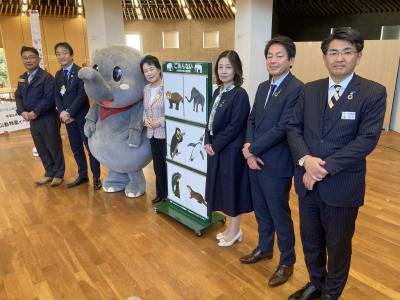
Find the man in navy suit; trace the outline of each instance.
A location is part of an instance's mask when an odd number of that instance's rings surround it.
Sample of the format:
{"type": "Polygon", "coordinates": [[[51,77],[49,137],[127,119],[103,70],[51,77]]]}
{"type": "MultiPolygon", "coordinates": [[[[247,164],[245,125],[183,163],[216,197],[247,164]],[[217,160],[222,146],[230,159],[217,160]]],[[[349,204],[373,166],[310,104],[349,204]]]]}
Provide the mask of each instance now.
{"type": "Polygon", "coordinates": [[[297,164],[295,172],[295,187],[299,197],[300,230],[305,260],[311,281],[288,298],[290,299],[338,299],[344,289],[348,276],[352,250],[352,239],[359,207],[363,204],[365,191],[366,157],[376,147],[382,128],[386,105],[386,90],[382,85],[356,75],[354,71],[361,59],[364,41],[361,35],[353,29],[338,29],[321,43],[321,48],[325,65],[329,73],[329,77],[306,84],[304,90],[294,110],[294,114],[288,125],[288,139],[294,160],[297,164]]]}
{"type": "Polygon", "coordinates": [[[257,91],[254,104],[248,120],[246,142],[243,149],[243,154],[246,159],[250,169],[251,188],[254,210],[258,226],[259,239],[258,246],[248,255],[242,257],[240,261],[246,264],[255,263],[263,259],[271,259],[273,255],[273,249],[275,233],[277,234],[278,245],[281,253],[279,265],[267,284],[272,287],[280,285],[286,282],[293,272],[293,266],[296,260],[294,247],[295,241],[293,226],[289,204],[289,192],[291,188],[293,169],[292,159],[286,137],[286,127],[304,83],[291,74],[290,69],[294,62],[296,51],[295,45],[289,37],[279,36],[270,40],[267,44],[264,51],[267,69],[272,78],[260,84],[257,91]]]}
{"type": "Polygon", "coordinates": [[[100,164],[92,155],[88,146],[88,142],[87,138],[84,134],[85,117],[89,109],[89,101],[84,89],[84,83],[78,76],[80,67],[73,63],[73,48],[66,42],[62,42],[55,45],[55,53],[58,61],[62,68],[55,74],[55,95],[57,107],[60,113],[60,119],[66,126],[71,148],[76,162],[78,166],[78,177],[72,182],[66,185],[69,188],[88,182],[88,174],[86,157],[84,149],[84,144],[89,155],[90,165],[93,175],[93,185],[96,190],[101,188],[102,184],[100,178],[100,164]]]}
{"type": "Polygon", "coordinates": [[[21,56],[23,64],[27,71],[21,75],[18,81],[18,86],[15,94],[17,109],[17,113],[30,123],[30,129],[32,137],[40,158],[45,169],[45,173],[44,177],[36,181],[36,184],[41,185],[51,182],[52,187],[60,185],[63,180],[65,170],[65,166],[60,133],[60,125],[54,99],[54,79],[51,74],[43,70],[39,67],[40,59],[38,51],[35,48],[23,46],[21,50],[21,56]]]}

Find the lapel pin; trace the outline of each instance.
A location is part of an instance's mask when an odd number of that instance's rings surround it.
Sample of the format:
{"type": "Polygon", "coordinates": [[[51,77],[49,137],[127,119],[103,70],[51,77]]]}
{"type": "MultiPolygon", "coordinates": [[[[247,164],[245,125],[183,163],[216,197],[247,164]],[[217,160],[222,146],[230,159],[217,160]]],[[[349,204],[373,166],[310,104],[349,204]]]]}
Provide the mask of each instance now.
{"type": "Polygon", "coordinates": [[[278,91],[273,94],[275,98],[276,97],[279,96],[279,95],[281,91],[280,89],[279,91],[278,91]]]}
{"type": "Polygon", "coordinates": [[[350,92],[350,93],[347,98],[348,100],[352,100],[353,98],[353,94],[355,94],[355,91],[354,91],[350,92]]]}

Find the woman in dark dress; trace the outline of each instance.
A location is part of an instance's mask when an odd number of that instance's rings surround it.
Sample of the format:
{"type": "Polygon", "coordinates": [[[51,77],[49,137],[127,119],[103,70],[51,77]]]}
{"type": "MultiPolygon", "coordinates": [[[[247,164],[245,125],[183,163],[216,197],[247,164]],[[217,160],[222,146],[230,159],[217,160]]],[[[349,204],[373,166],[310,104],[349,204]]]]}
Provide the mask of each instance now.
{"type": "Polygon", "coordinates": [[[212,211],[221,211],[228,216],[228,225],[225,231],[216,235],[220,246],[227,247],[242,239],[242,232],[240,228],[241,214],[253,211],[252,206],[248,168],[241,151],[245,141],[246,125],[250,107],[248,94],[241,86],[243,82],[242,75],[242,64],[237,53],[233,51],[223,51],[216,60],[215,73],[219,87],[214,93],[211,111],[205,134],[205,149],[208,155],[206,185],[206,199],[212,211]]]}

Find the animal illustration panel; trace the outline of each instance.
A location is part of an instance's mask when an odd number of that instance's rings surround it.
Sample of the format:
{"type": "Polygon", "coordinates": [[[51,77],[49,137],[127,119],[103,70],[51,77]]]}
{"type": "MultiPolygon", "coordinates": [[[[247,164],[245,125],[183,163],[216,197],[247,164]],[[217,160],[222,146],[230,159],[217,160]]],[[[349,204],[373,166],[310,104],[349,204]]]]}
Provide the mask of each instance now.
{"type": "Polygon", "coordinates": [[[167,158],[180,163],[185,164],[186,160],[186,153],[187,135],[187,131],[186,124],[181,123],[170,120],[166,124],[166,130],[167,152],[167,158]]]}
{"type": "Polygon", "coordinates": [[[183,80],[184,86],[184,113],[185,119],[191,121],[203,124],[206,124],[207,112],[207,76],[203,75],[189,74],[184,76],[183,80]]]}
{"type": "Polygon", "coordinates": [[[165,115],[180,118],[184,118],[184,108],[185,104],[184,101],[183,78],[183,74],[167,73],[163,73],[164,87],[164,99],[165,115]]]}
{"type": "Polygon", "coordinates": [[[207,157],[206,153],[204,149],[204,137],[205,129],[201,127],[190,125],[186,125],[186,132],[189,133],[185,137],[185,145],[186,156],[185,154],[186,159],[185,164],[190,167],[203,172],[206,173],[207,169],[207,157]]]}
{"type": "Polygon", "coordinates": [[[171,162],[167,162],[168,186],[168,198],[171,200],[203,217],[207,218],[207,204],[205,201],[205,176],[199,174],[178,166],[171,162]]]}

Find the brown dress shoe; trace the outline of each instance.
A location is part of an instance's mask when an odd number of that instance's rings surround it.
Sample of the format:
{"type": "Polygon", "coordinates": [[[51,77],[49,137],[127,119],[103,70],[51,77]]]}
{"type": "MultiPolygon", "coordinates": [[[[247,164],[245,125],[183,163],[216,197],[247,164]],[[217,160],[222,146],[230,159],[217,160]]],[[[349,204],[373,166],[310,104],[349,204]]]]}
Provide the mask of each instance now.
{"type": "Polygon", "coordinates": [[[273,253],[272,252],[270,253],[264,252],[262,251],[257,247],[249,254],[240,258],[240,262],[244,264],[253,264],[261,260],[266,259],[270,259],[273,257],[273,253]]]}
{"type": "Polygon", "coordinates": [[[54,179],[50,177],[44,177],[40,179],[35,182],[38,185],[42,185],[50,182],[54,179]]]}
{"type": "Polygon", "coordinates": [[[294,269],[293,266],[279,265],[275,272],[274,273],[271,277],[268,283],[269,286],[272,287],[278,286],[284,284],[289,278],[292,274],[294,269]]]}
{"type": "Polygon", "coordinates": [[[59,185],[63,182],[63,178],[59,178],[55,177],[51,182],[50,186],[53,187],[55,187],[59,185]]]}

